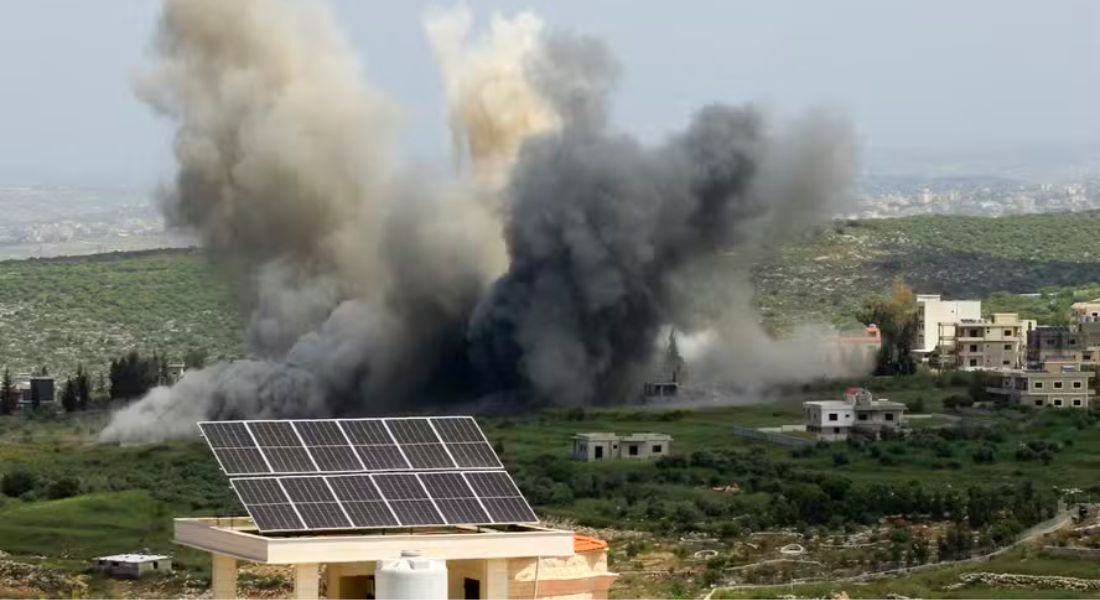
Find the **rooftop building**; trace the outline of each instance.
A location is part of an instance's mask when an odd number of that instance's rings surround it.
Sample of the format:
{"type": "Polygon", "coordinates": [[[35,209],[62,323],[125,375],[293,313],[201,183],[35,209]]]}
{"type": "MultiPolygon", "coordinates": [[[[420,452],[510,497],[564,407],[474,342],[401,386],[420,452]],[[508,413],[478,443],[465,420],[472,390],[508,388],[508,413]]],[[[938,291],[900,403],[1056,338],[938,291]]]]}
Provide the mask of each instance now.
{"type": "Polygon", "coordinates": [[[917,334],[912,352],[924,358],[940,348],[941,343],[953,341],[954,337],[953,325],[965,319],[981,319],[981,302],[976,300],[943,300],[940,295],[931,295],[923,294],[917,296],[917,334]]]}
{"type": "Polygon", "coordinates": [[[1084,409],[1089,407],[1091,395],[1089,382],[1093,377],[1093,372],[1082,370],[1079,363],[1071,361],[1048,361],[1039,369],[1023,369],[995,372],[987,390],[1001,404],[1014,404],[1031,407],[1079,408],[1084,409]]]}

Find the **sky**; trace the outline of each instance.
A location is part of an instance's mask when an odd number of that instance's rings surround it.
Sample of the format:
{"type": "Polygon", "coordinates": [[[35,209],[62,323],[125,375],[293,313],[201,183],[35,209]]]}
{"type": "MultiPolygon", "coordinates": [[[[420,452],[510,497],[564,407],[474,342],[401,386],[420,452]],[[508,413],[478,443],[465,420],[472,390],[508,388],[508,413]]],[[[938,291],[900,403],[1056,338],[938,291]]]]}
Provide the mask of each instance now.
{"type": "MultiPolygon", "coordinates": [[[[711,102],[757,102],[782,120],[822,106],[851,120],[866,160],[894,150],[962,148],[993,152],[1020,147],[1051,151],[1100,143],[1100,2],[1091,1],[795,0],[710,1],[696,0],[533,0],[528,2],[467,1],[484,26],[491,13],[529,9],[540,15],[551,30],[567,30],[602,38],[623,65],[624,78],[614,100],[614,123],[652,142],[681,127],[696,108],[711,102]]],[[[130,87],[131,72],[146,59],[159,8],[155,0],[0,0],[0,185],[43,184],[149,186],[171,176],[171,127],[135,99],[130,87]]],[[[329,0],[336,19],[359,54],[365,78],[406,107],[401,150],[413,160],[444,162],[449,145],[442,88],[420,21],[429,6],[452,6],[447,2],[329,0]]]]}

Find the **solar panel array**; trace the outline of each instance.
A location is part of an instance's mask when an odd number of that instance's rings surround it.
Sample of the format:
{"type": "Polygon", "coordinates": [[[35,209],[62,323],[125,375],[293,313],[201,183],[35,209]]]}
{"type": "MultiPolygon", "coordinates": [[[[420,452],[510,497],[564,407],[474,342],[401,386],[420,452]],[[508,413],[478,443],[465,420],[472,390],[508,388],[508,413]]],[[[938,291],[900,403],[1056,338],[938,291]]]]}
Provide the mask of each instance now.
{"type": "Polygon", "coordinates": [[[208,441],[224,472],[229,476],[250,475],[473,469],[501,469],[501,463],[474,420],[469,417],[417,417],[417,418],[261,421],[201,422],[199,426],[208,441]]]}
{"type": "Polygon", "coordinates": [[[442,525],[466,525],[537,522],[537,518],[508,474],[503,471],[453,471],[447,472],[387,473],[349,475],[291,476],[231,479],[231,483],[259,529],[272,532],[283,531],[411,527],[442,525]]]}
{"type": "Polygon", "coordinates": [[[199,424],[219,463],[259,530],[265,532],[538,522],[536,516],[506,471],[475,420],[470,417],[414,417],[410,418],[204,422],[199,424]]]}

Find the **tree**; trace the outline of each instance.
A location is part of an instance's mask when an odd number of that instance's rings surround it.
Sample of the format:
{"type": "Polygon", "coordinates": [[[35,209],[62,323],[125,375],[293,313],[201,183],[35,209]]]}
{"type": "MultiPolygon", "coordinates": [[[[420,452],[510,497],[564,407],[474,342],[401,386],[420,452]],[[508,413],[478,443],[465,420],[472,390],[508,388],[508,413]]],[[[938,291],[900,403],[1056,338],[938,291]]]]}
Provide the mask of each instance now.
{"type": "Polygon", "coordinates": [[[63,384],[60,401],[62,406],[65,411],[70,413],[76,411],[78,408],[78,403],[75,383],[73,378],[67,378],[63,384]]]}
{"type": "Polygon", "coordinates": [[[78,410],[87,410],[91,402],[91,384],[89,375],[84,369],[82,365],[78,365],[77,374],[75,380],[75,391],[77,398],[77,404],[78,410]]]}
{"type": "Polygon", "coordinates": [[[37,478],[34,473],[26,470],[19,469],[6,473],[0,481],[0,489],[6,496],[13,497],[18,497],[34,489],[37,484],[37,478]]]}
{"type": "Polygon", "coordinates": [[[912,356],[912,350],[918,329],[916,295],[900,278],[893,282],[892,291],[889,297],[876,299],[869,302],[858,312],[857,319],[866,325],[875,324],[879,329],[882,340],[877,360],[875,375],[913,375],[916,371],[916,364],[912,356]]]}
{"type": "Polygon", "coordinates": [[[31,408],[35,413],[39,410],[41,403],[41,395],[39,386],[35,385],[33,379],[30,383],[30,396],[31,408]]]}
{"type": "Polygon", "coordinates": [[[17,391],[14,387],[9,369],[5,368],[3,374],[2,383],[0,383],[0,414],[8,415],[14,413],[18,400],[17,391]]]}
{"type": "Polygon", "coordinates": [[[109,375],[110,383],[110,399],[131,399],[145,395],[151,388],[158,384],[161,373],[159,356],[155,355],[151,358],[143,358],[135,350],[126,355],[111,362],[109,375]]]}
{"type": "Polygon", "coordinates": [[[193,347],[184,354],[183,360],[184,364],[187,369],[200,369],[204,367],[207,359],[207,353],[205,349],[193,347]]]}

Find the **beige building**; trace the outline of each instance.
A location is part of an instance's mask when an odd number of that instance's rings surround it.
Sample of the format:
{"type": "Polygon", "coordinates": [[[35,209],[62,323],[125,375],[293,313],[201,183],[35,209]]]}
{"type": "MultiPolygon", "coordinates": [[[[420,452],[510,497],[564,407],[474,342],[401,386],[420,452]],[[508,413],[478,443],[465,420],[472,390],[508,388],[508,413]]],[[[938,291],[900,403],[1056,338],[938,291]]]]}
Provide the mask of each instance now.
{"type": "Polygon", "coordinates": [[[954,332],[955,324],[963,320],[976,320],[981,318],[981,302],[976,300],[943,300],[940,295],[917,295],[917,333],[913,350],[914,354],[924,360],[937,351],[949,353],[953,352],[954,332]],[[942,344],[950,345],[941,349],[942,344]]]}
{"type": "Polygon", "coordinates": [[[526,525],[421,528],[414,530],[325,533],[315,532],[292,536],[260,533],[249,518],[188,518],[175,520],[175,543],[212,554],[212,594],[215,599],[235,598],[238,561],[293,567],[295,598],[319,598],[323,591],[327,598],[369,598],[375,595],[375,571],[379,561],[398,559],[404,551],[415,550],[422,558],[446,561],[449,598],[517,598],[585,600],[607,598],[608,590],[617,575],[608,571],[606,542],[567,531],[526,525]]]}
{"type": "Polygon", "coordinates": [[[655,459],[670,454],[672,437],[662,433],[636,433],[623,436],[612,433],[598,432],[576,434],[573,438],[572,456],[574,460],[591,461],[622,459],[655,459]]]}
{"type": "Polygon", "coordinates": [[[964,319],[949,327],[941,326],[941,345],[943,364],[962,369],[1020,369],[1026,366],[1029,332],[1035,330],[1038,324],[1032,320],[1021,320],[1017,313],[995,313],[988,319],[964,319]]]}
{"type": "Polygon", "coordinates": [[[1078,408],[1088,408],[1091,394],[1089,381],[1094,375],[1088,371],[1082,371],[1078,363],[1051,361],[1044,364],[1042,369],[1034,370],[1014,370],[996,374],[987,391],[999,399],[1002,403],[1033,407],[1078,408]]]}

